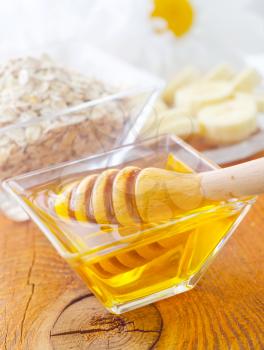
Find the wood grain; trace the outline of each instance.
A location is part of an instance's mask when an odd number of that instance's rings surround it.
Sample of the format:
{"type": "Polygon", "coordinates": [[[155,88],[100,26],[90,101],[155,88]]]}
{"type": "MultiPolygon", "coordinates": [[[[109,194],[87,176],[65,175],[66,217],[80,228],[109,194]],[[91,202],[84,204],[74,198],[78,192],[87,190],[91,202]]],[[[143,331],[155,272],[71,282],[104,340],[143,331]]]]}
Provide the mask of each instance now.
{"type": "Polygon", "coordinates": [[[79,349],[100,350],[104,349],[121,350],[138,350],[217,349],[245,349],[264,350],[264,201],[262,196],[196,287],[191,291],[126,314],[119,316],[112,315],[105,311],[85,286],[58,255],[50,244],[33,223],[16,224],[0,216],[0,350],[50,350],[79,349]]]}

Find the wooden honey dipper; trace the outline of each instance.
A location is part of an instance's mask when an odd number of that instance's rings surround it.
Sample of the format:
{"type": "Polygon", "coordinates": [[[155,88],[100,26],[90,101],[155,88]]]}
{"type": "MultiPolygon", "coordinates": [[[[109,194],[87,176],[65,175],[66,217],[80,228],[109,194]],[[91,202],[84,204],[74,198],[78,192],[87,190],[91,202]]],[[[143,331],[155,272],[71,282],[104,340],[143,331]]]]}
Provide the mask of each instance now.
{"type": "Polygon", "coordinates": [[[89,175],[78,181],[68,184],[58,195],[55,201],[55,211],[61,217],[75,219],[79,221],[95,222],[99,224],[111,224],[132,225],[140,223],[155,222],[171,219],[180,211],[196,209],[204,199],[217,201],[246,196],[256,195],[264,192],[264,158],[255,160],[230,167],[197,174],[184,174],[157,168],[146,168],[142,169],[133,166],[129,166],[122,169],[108,169],[99,174],[89,175]]]}

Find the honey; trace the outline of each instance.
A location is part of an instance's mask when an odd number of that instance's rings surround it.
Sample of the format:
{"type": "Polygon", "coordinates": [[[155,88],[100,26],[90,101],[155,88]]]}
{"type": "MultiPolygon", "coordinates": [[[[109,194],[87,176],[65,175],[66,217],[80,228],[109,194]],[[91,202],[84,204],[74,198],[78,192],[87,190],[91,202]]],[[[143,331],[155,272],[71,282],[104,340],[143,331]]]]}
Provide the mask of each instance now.
{"type": "MultiPolygon", "coordinates": [[[[65,257],[74,270],[78,272],[90,289],[109,310],[117,313],[133,308],[133,304],[142,305],[192,288],[199,273],[209,259],[215,252],[216,248],[229,231],[243,208],[235,201],[228,203],[203,202],[200,208],[187,212],[181,212],[172,220],[155,223],[137,223],[133,225],[105,224],[92,223],[74,219],[70,211],[63,217],[59,218],[54,207],[54,200],[66,182],[69,187],[85,175],[77,175],[79,177],[56,180],[32,188],[23,195],[23,199],[40,218],[42,222],[57,238],[68,253],[65,257]]],[[[166,169],[189,174],[193,170],[169,153],[166,163],[162,164],[166,169]]],[[[65,211],[62,201],[60,209],[65,211]]]]}

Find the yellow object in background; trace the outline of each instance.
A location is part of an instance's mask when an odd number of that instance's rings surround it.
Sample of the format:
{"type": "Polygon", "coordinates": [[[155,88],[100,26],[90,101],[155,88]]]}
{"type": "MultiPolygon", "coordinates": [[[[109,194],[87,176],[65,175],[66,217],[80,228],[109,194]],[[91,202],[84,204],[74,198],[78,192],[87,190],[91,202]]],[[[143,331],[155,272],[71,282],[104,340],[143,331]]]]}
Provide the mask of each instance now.
{"type": "Polygon", "coordinates": [[[173,32],[178,37],[182,36],[188,32],[193,24],[194,14],[193,8],[188,0],[154,0],[154,9],[151,15],[152,17],[156,17],[163,18],[167,24],[167,28],[173,32]]]}
{"type": "Polygon", "coordinates": [[[180,173],[192,173],[194,172],[189,166],[185,164],[181,161],[175,158],[175,157],[171,152],[168,156],[168,157],[166,165],[166,170],[169,170],[174,171],[180,173]]]}

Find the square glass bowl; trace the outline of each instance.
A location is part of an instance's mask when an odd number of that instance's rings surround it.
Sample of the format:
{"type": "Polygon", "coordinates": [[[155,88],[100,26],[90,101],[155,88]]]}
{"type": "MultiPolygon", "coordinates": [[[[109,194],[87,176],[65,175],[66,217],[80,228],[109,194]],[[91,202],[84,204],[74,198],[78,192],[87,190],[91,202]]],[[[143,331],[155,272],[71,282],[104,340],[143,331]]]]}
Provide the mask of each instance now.
{"type": "MultiPolygon", "coordinates": [[[[67,89],[65,90],[63,107],[56,105],[56,91],[54,91],[54,101],[43,101],[44,107],[48,111],[39,111],[37,107],[33,92],[27,91],[27,84],[20,86],[19,93],[24,92],[30,94],[28,102],[28,110],[20,112],[19,118],[14,118],[13,111],[8,109],[5,114],[0,116],[0,211],[10,218],[16,221],[23,221],[28,219],[27,215],[1,190],[1,181],[6,178],[59,163],[102,152],[124,144],[130,131],[129,142],[134,142],[137,133],[130,130],[138,122],[137,118],[146,104],[150,104],[157,96],[157,92],[163,85],[162,80],[115,57],[97,48],[91,46],[82,40],[75,40],[71,42],[52,42],[38,47],[30,45],[21,46],[17,45],[3,48],[1,52],[1,63],[10,62],[15,58],[33,57],[42,60],[41,72],[50,65],[49,58],[43,58],[43,53],[49,55],[55,65],[70,73],[73,72],[79,73],[87,82],[86,91],[73,98],[67,89]],[[37,116],[32,119],[32,110],[37,116]]],[[[32,73],[30,63],[34,67],[34,62],[20,60],[26,66],[22,70],[13,63],[14,74],[28,73],[30,78],[28,84],[29,86],[35,78],[39,83],[34,87],[40,95],[45,100],[47,86],[45,78],[53,80],[52,72],[50,77],[39,77],[32,73]]],[[[18,93],[13,86],[14,97],[18,93]]],[[[4,107],[0,104],[2,115],[4,107]]],[[[65,71],[61,79],[65,78],[65,71]]]]}
{"type": "Polygon", "coordinates": [[[25,214],[5,193],[1,191],[1,180],[31,171],[44,168],[48,166],[103,152],[124,144],[134,142],[142,124],[152,108],[158,93],[157,88],[150,88],[133,89],[83,103],[56,113],[52,115],[35,118],[27,122],[19,123],[0,128],[0,210],[7,216],[16,221],[22,221],[28,219],[25,214]]]}
{"type": "MultiPolygon", "coordinates": [[[[255,199],[242,200],[234,199],[226,202],[204,203],[196,210],[181,212],[171,220],[154,223],[143,223],[127,226],[106,223],[102,224],[87,221],[87,203],[78,209],[72,201],[76,193],[72,192],[75,185],[95,174],[100,174],[103,170],[115,168],[119,169],[129,165],[140,167],[158,167],[180,172],[200,172],[213,170],[218,167],[175,136],[166,135],[117,148],[106,153],[23,175],[7,180],[4,184],[4,188],[15,197],[55,247],[59,254],[64,257],[106,308],[113,313],[121,313],[191,289],[195,286],[205,269],[232,234],[245,215],[255,199]]],[[[88,187],[79,194],[86,198],[88,187]]]]}

